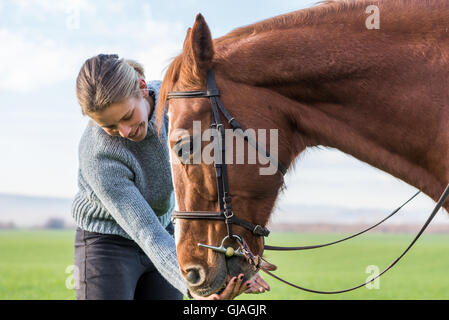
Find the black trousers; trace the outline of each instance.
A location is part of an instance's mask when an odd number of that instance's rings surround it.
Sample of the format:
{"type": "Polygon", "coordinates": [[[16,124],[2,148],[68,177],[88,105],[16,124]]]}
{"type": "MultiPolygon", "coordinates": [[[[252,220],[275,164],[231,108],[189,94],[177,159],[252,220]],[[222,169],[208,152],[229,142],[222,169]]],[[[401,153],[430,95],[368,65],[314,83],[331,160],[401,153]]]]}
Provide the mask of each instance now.
{"type": "MultiPolygon", "coordinates": [[[[76,296],[77,300],[174,300],[183,299],[182,293],[172,286],[157,270],[151,261],[138,245],[133,241],[120,236],[90,232],[77,228],[75,238],[75,264],[74,275],[76,296]]],[[[171,222],[166,230],[173,235],[173,226],[171,222]]]]}

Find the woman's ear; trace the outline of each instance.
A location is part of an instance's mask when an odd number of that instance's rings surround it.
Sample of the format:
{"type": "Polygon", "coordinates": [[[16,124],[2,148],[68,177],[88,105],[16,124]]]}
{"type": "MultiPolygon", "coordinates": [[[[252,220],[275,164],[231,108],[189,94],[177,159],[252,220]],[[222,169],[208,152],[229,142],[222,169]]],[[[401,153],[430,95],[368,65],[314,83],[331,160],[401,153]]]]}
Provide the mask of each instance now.
{"type": "Polygon", "coordinates": [[[149,95],[148,91],[148,87],[144,78],[142,77],[141,76],[138,80],[139,87],[141,90],[143,98],[144,97],[148,97],[149,95]]]}

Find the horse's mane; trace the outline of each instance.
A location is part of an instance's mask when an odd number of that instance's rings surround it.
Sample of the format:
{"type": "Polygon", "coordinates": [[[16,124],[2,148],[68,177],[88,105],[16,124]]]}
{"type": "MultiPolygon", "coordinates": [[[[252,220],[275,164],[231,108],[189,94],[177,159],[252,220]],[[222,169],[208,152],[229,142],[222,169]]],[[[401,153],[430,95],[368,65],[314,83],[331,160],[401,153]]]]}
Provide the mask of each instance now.
{"type": "MultiPolygon", "coordinates": [[[[266,32],[316,24],[327,23],[345,23],[349,21],[348,16],[350,14],[357,18],[366,17],[365,8],[370,5],[407,8],[407,13],[414,15],[421,14],[421,10],[429,7],[436,8],[449,8],[449,1],[442,0],[355,0],[324,0],[317,3],[310,8],[296,11],[274,17],[246,26],[240,27],[221,37],[213,40],[215,48],[226,46],[226,43],[234,43],[247,37],[266,32]],[[339,15],[344,12],[349,14],[339,15]]],[[[166,72],[160,92],[156,117],[156,125],[159,131],[168,91],[168,85],[176,82],[179,78],[184,58],[182,53],[173,59],[166,72]]],[[[401,12],[401,16],[397,18],[397,12],[390,10],[386,10],[381,13],[382,22],[387,17],[392,17],[393,20],[401,20],[417,24],[414,29],[423,31],[424,27],[431,28],[433,24],[420,23],[412,19],[405,19],[405,12],[401,12]]],[[[188,49],[189,43],[184,43],[184,50],[188,49]]],[[[190,84],[194,83],[197,79],[191,78],[190,84]]],[[[189,82],[189,78],[184,80],[189,82]]],[[[398,27],[396,23],[394,27],[398,27]]],[[[398,24],[403,23],[398,21],[398,24]]]]}
{"type": "MultiPolygon", "coordinates": [[[[246,37],[275,30],[280,30],[317,24],[349,22],[348,15],[339,15],[343,13],[351,14],[354,17],[359,17],[366,18],[365,9],[370,5],[377,5],[381,7],[395,8],[393,7],[407,8],[407,12],[402,11],[400,16],[404,16],[408,12],[418,12],[422,9],[430,7],[437,8],[435,7],[449,8],[449,1],[443,0],[325,0],[317,2],[314,6],[274,17],[246,26],[241,27],[234,30],[220,38],[216,39],[214,44],[219,45],[228,42],[234,42],[246,37]]],[[[397,12],[392,12],[389,10],[381,11],[381,20],[392,15],[397,15],[397,12]]],[[[398,19],[402,17],[395,17],[398,19]]],[[[406,21],[413,23],[413,21],[406,21]]]]}

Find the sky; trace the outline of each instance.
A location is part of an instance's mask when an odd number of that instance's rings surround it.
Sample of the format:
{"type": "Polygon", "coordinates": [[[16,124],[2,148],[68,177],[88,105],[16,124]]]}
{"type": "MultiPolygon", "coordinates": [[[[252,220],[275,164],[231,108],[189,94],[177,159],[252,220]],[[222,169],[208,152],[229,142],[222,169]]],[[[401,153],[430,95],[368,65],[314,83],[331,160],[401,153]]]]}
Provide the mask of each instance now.
{"type": "MultiPolygon", "coordinates": [[[[34,0],[0,0],[0,127],[2,131],[0,138],[0,193],[72,198],[77,191],[78,143],[87,121],[81,114],[75,93],[75,80],[82,63],[89,57],[102,53],[115,53],[122,57],[134,59],[142,63],[146,70],[147,79],[162,79],[165,69],[173,58],[180,52],[187,28],[192,26],[197,13],[203,13],[214,38],[221,36],[236,28],[281,14],[311,6],[318,1],[301,0],[265,1],[212,1],[194,0],[172,1],[140,1],[34,0]]],[[[416,189],[393,177],[334,149],[318,148],[305,152],[298,160],[295,168],[286,178],[288,188],[281,196],[278,203],[281,207],[299,205],[356,208],[374,208],[388,212],[409,198],[416,189]]],[[[410,206],[424,218],[432,210],[433,201],[421,194],[410,206]]],[[[440,215],[439,219],[446,221],[448,217],[440,215]]]]}

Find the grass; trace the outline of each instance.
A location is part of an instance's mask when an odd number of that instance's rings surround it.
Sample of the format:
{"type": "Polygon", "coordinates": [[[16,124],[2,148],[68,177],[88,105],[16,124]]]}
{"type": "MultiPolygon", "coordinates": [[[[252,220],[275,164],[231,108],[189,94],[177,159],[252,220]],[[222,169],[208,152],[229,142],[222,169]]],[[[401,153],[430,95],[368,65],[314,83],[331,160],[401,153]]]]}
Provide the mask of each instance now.
{"type": "MultiPolygon", "coordinates": [[[[403,234],[370,234],[347,242],[324,248],[300,252],[285,252],[265,251],[265,258],[278,266],[277,275],[289,281],[307,288],[329,291],[345,289],[365,282],[372,273],[366,273],[368,266],[376,265],[381,273],[395,258],[399,256],[412,240],[415,235],[403,234]]],[[[351,292],[335,295],[322,295],[304,292],[290,287],[266,275],[262,277],[270,284],[272,290],[267,294],[254,296],[254,299],[350,299],[449,299],[449,277],[445,274],[449,269],[449,258],[447,254],[449,247],[449,235],[428,234],[422,236],[411,250],[390,270],[379,278],[379,289],[368,289],[364,287],[351,292]]],[[[324,243],[339,239],[343,235],[333,234],[309,234],[277,233],[266,244],[286,245],[311,244],[324,243]]]]}
{"type": "Polygon", "coordinates": [[[0,231],[0,299],[36,300],[47,299],[56,299],[60,300],[75,299],[75,294],[73,290],[67,289],[66,285],[66,281],[70,274],[66,273],[66,268],[73,264],[73,253],[74,231],[0,231]]]}
{"type": "MultiPolygon", "coordinates": [[[[0,299],[75,299],[74,291],[66,287],[71,284],[70,273],[67,268],[73,264],[73,249],[74,231],[0,231],[0,299]]],[[[278,266],[277,275],[305,287],[322,290],[340,290],[364,282],[370,274],[365,272],[368,266],[375,265],[381,271],[393,261],[407,246],[414,235],[402,234],[372,234],[326,248],[300,252],[281,252],[265,251],[265,258],[278,266]]],[[[262,275],[271,287],[271,291],[262,295],[241,295],[237,299],[449,299],[449,277],[445,274],[449,269],[449,234],[424,234],[407,255],[391,270],[381,277],[378,289],[369,290],[364,287],[353,292],[336,295],[320,295],[303,292],[290,287],[266,275],[262,275]]],[[[317,244],[337,239],[342,235],[334,234],[313,234],[273,233],[266,243],[279,245],[317,244]]]]}

